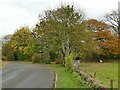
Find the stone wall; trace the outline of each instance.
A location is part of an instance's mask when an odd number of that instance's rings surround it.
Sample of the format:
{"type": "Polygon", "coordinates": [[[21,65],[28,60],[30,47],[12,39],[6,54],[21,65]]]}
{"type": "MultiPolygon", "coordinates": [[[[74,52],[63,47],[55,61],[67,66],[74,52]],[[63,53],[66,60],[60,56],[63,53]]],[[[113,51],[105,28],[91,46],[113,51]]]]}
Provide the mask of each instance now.
{"type": "Polygon", "coordinates": [[[105,90],[105,87],[98,83],[98,81],[97,83],[95,79],[88,75],[79,68],[78,70],[78,68],[74,68],[75,71],[85,80],[88,84],[89,85],[95,89],[103,90],[104,89],[105,90]]]}

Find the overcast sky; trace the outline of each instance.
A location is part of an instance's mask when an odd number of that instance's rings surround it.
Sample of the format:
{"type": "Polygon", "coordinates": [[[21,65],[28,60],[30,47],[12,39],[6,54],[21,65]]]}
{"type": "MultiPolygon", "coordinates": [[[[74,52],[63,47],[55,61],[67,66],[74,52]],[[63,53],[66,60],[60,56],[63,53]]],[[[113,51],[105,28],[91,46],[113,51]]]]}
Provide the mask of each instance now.
{"type": "Polygon", "coordinates": [[[76,5],[77,9],[79,7],[83,9],[86,14],[86,17],[89,18],[101,19],[104,15],[105,13],[109,13],[112,10],[114,10],[118,8],[118,1],[120,0],[0,0],[0,37],[7,34],[11,34],[15,32],[15,30],[21,27],[26,25],[27,26],[32,27],[37,23],[38,19],[38,17],[39,13],[43,13],[46,10],[55,8],[60,5],[61,2],[65,3],[72,4],[76,5]]]}

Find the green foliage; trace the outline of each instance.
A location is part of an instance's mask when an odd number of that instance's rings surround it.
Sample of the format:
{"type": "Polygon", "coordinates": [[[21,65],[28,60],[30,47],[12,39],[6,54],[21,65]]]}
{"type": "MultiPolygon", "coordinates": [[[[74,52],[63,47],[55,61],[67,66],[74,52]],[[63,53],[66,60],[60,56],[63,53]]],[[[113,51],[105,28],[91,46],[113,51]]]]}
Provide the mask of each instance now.
{"type": "Polygon", "coordinates": [[[11,45],[11,46],[13,50],[16,55],[16,59],[21,60],[21,59],[24,60],[32,56],[34,52],[35,54],[35,51],[34,50],[36,46],[36,41],[33,36],[32,33],[28,27],[23,27],[21,28],[13,34],[10,41],[11,45]]]}
{"type": "Polygon", "coordinates": [[[72,73],[75,78],[78,77],[78,73],[74,71],[73,73],[72,71],[72,73]]]}
{"type": "Polygon", "coordinates": [[[29,56],[24,54],[20,52],[19,51],[16,55],[17,59],[20,60],[28,60],[29,56]]]}
{"type": "Polygon", "coordinates": [[[76,56],[76,54],[75,53],[71,53],[68,57],[65,57],[65,64],[67,68],[72,69],[73,65],[73,61],[75,60],[76,56]]]}
{"type": "Polygon", "coordinates": [[[38,48],[37,43],[35,38],[31,31],[28,27],[23,27],[19,29],[12,35],[8,35],[4,37],[2,41],[3,45],[2,50],[3,48],[2,54],[3,52],[2,56],[4,59],[11,60],[30,60],[30,59],[33,54],[37,52],[38,54],[39,49],[38,51],[39,46],[38,48]]]}
{"type": "Polygon", "coordinates": [[[60,59],[59,55],[58,54],[54,52],[50,52],[50,60],[53,62],[57,60],[55,59],[60,59]]]}
{"type": "Polygon", "coordinates": [[[82,22],[84,18],[84,14],[81,9],[77,10],[73,5],[61,5],[63,6],[56,8],[58,9],[53,10],[49,10],[45,12],[45,15],[43,19],[43,17],[39,17],[39,21],[36,25],[34,32],[36,33],[36,37],[40,37],[38,38],[37,39],[41,42],[39,42],[41,46],[42,49],[48,51],[48,53],[53,52],[58,52],[60,53],[63,60],[70,55],[71,52],[75,52],[80,54],[83,53],[84,53],[93,49],[92,34],[85,29],[85,25],[82,22]],[[85,41],[85,43],[80,42],[82,41],[85,41]]]}
{"type": "Polygon", "coordinates": [[[91,88],[87,85],[86,85],[84,80],[83,79],[82,80],[80,76],[79,78],[79,76],[76,72],[77,76],[76,78],[73,73],[70,72],[72,71],[68,71],[67,68],[63,67],[62,65],[58,65],[54,64],[54,66],[52,63],[52,66],[55,70],[57,74],[57,78],[58,76],[56,84],[56,88],[58,88],[58,89],[59,90],[59,88],[65,88],[65,89],[66,90],[66,88],[70,88],[73,90],[75,90],[73,88],[91,88]]]}
{"type": "Polygon", "coordinates": [[[58,64],[62,64],[63,62],[62,57],[60,53],[57,53],[56,56],[55,63],[58,64]]]}
{"type": "MultiPolygon", "coordinates": [[[[98,58],[100,57],[97,57],[97,52],[101,51],[103,49],[99,49],[100,46],[96,43],[98,36],[95,35],[95,31],[99,31],[109,29],[109,26],[105,23],[103,21],[99,21],[94,19],[88,20],[84,20],[84,14],[82,10],[81,9],[77,9],[73,6],[75,5],[62,5],[56,9],[44,11],[46,12],[42,18],[40,14],[39,17],[39,22],[38,22],[32,32],[28,27],[23,27],[19,29],[12,35],[7,35],[3,38],[2,43],[4,43],[2,49],[3,47],[3,58],[9,60],[15,59],[16,60],[30,60],[34,53],[41,53],[41,56],[42,62],[49,63],[56,60],[56,63],[61,63],[60,59],[64,65],[65,63],[67,67],[71,68],[73,63],[74,57],[71,53],[72,52],[76,53],[80,58],[85,59],[90,59],[93,55],[93,59],[95,54],[97,59],[98,58]]],[[[116,53],[117,49],[113,47],[115,46],[115,44],[111,46],[114,48],[114,53],[116,53]]],[[[114,41],[110,41],[112,44],[113,42],[114,41]]],[[[117,38],[116,40],[114,42],[116,42],[117,42],[117,38]]],[[[112,48],[111,51],[113,51],[112,48]]],[[[117,48],[117,43],[116,46],[117,48]]]]}
{"type": "Polygon", "coordinates": [[[9,43],[7,43],[3,45],[2,48],[2,60],[14,60],[15,56],[14,58],[14,53],[12,49],[12,46],[11,48],[9,43]]]}
{"type": "Polygon", "coordinates": [[[33,63],[40,63],[41,57],[41,55],[36,53],[34,54],[33,55],[31,59],[33,63]]]}
{"type": "Polygon", "coordinates": [[[42,55],[43,63],[50,64],[51,60],[50,59],[50,54],[48,52],[44,52],[42,55]]]}

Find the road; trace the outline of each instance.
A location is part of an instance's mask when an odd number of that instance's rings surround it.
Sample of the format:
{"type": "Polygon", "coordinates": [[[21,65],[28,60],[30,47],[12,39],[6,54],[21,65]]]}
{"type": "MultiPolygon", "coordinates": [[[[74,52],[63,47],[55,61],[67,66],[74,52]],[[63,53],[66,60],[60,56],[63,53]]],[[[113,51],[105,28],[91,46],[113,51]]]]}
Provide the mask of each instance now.
{"type": "Polygon", "coordinates": [[[49,67],[47,65],[33,64],[24,64],[15,62],[11,62],[7,64],[7,66],[2,69],[2,88],[52,88],[54,76],[53,70],[49,67]]]}

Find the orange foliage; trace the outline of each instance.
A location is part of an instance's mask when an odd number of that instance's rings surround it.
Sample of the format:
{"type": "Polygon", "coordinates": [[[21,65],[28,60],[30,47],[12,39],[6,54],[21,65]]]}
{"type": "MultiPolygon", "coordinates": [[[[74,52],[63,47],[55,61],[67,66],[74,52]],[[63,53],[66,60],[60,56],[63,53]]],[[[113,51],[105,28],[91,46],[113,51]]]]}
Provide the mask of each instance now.
{"type": "Polygon", "coordinates": [[[99,47],[102,47],[103,51],[102,54],[106,55],[107,54],[116,54],[114,55],[120,54],[119,50],[120,48],[118,46],[120,39],[112,34],[110,30],[106,30],[104,31],[100,31],[96,32],[96,36],[100,39],[98,39],[99,42],[97,43],[101,46],[99,47]]]}
{"type": "Polygon", "coordinates": [[[86,26],[88,30],[93,31],[91,32],[95,33],[95,36],[94,36],[96,39],[96,43],[97,43],[99,47],[99,51],[96,53],[99,53],[101,55],[109,55],[113,54],[111,55],[116,55],[120,54],[120,49],[118,45],[120,41],[120,40],[116,35],[115,37],[109,29],[109,25],[102,21],[99,21],[95,19],[89,19],[91,20],[86,20],[83,22],[86,26]]]}
{"type": "Polygon", "coordinates": [[[102,21],[99,21],[95,19],[91,19],[89,20],[85,20],[84,22],[88,28],[89,28],[93,27],[91,28],[98,31],[101,30],[108,29],[109,27],[109,25],[102,21]]]}

